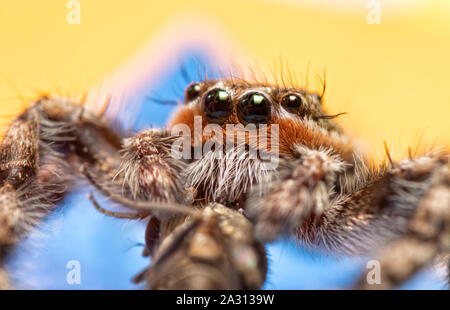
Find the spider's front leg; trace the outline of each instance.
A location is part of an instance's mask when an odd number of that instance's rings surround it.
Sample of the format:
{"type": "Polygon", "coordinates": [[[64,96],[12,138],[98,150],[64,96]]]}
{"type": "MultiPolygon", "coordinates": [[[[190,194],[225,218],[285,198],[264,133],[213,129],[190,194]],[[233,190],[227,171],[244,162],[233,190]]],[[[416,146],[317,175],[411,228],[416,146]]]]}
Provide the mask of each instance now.
{"type": "Polygon", "coordinates": [[[259,184],[251,193],[246,206],[246,211],[255,224],[255,235],[263,241],[272,241],[282,234],[294,232],[306,217],[321,215],[329,204],[330,198],[334,193],[334,189],[338,174],[342,173],[348,165],[337,155],[333,155],[330,149],[314,150],[302,145],[294,145],[296,160],[282,161],[279,169],[280,177],[272,182],[265,184],[259,184]]]}
{"type": "Polygon", "coordinates": [[[172,146],[177,136],[172,136],[168,130],[151,129],[141,132],[133,137],[125,139],[123,144],[121,165],[117,175],[122,176],[124,184],[129,188],[133,199],[164,202],[183,202],[184,198],[181,176],[185,166],[182,161],[172,155],[172,146]]]}
{"type": "MultiPolygon", "coordinates": [[[[84,169],[84,172],[90,181],[108,197],[138,212],[134,214],[137,218],[149,217],[146,232],[146,246],[143,254],[153,256],[161,240],[172,231],[175,224],[170,219],[179,211],[170,211],[172,206],[184,207],[192,202],[184,190],[181,178],[185,166],[182,160],[173,156],[172,151],[172,145],[177,136],[172,136],[168,130],[156,129],[151,129],[143,131],[132,137],[124,139],[122,144],[120,165],[115,173],[113,182],[100,174],[84,169]],[[139,203],[144,205],[147,201],[152,207],[138,207],[139,203]]],[[[118,213],[114,213],[98,208],[102,212],[108,215],[118,216],[118,213]]]]}

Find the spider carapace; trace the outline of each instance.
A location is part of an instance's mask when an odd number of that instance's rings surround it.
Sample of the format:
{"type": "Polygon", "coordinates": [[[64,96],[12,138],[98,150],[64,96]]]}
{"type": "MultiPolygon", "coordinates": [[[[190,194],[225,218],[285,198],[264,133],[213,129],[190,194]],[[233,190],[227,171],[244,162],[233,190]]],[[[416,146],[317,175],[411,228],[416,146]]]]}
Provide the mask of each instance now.
{"type": "MultiPolygon", "coordinates": [[[[355,288],[391,288],[400,285],[418,271],[432,263],[436,256],[449,254],[450,244],[450,162],[447,153],[431,152],[419,157],[410,152],[406,159],[395,163],[387,153],[388,161],[377,165],[359,150],[336,122],[337,115],[327,115],[322,106],[322,96],[304,89],[232,79],[192,82],[185,90],[184,102],[178,106],[167,128],[145,130],[132,137],[125,137],[112,129],[106,120],[78,104],[64,98],[43,96],[33,104],[10,125],[1,145],[0,198],[0,258],[2,263],[12,247],[52,209],[73,184],[74,176],[85,177],[108,198],[129,208],[132,212],[115,212],[102,208],[91,194],[90,199],[95,207],[106,215],[130,219],[148,219],[144,254],[151,257],[151,265],[135,277],[136,282],[145,281],[149,289],[259,289],[264,283],[267,271],[267,262],[264,244],[285,235],[292,235],[301,242],[330,252],[365,256],[380,261],[381,283],[370,284],[364,275],[355,280],[355,288]]],[[[6,272],[0,268],[0,286],[9,287],[6,272]]]]}

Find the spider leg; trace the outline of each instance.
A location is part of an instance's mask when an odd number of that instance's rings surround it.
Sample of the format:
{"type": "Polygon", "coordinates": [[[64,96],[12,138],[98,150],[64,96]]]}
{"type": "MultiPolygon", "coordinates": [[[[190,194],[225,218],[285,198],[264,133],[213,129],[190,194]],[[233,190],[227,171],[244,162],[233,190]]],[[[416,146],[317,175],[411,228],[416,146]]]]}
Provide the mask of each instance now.
{"type": "Polygon", "coordinates": [[[172,146],[177,136],[171,136],[169,131],[163,130],[151,129],[142,132],[133,137],[124,140],[122,152],[122,160],[120,168],[117,175],[123,177],[123,182],[130,190],[133,199],[162,202],[176,202],[181,203],[185,202],[184,191],[182,184],[181,176],[185,166],[181,159],[175,158],[172,154],[172,146]]]}
{"type": "MultiPolygon", "coordinates": [[[[199,217],[199,213],[192,209],[188,206],[174,203],[166,202],[158,202],[142,200],[133,200],[124,196],[115,194],[109,191],[105,186],[101,184],[83,167],[81,170],[89,180],[100,192],[113,201],[121,204],[129,208],[137,211],[137,215],[141,217],[145,217],[151,214],[157,215],[161,218],[165,219],[169,219],[174,215],[189,215],[193,217],[199,217]]],[[[98,206],[93,205],[98,209],[103,209],[97,205],[98,206]]],[[[92,199],[90,200],[94,202],[96,200],[92,199]]],[[[107,214],[105,212],[101,211],[101,212],[107,214]]]]}
{"type": "Polygon", "coordinates": [[[332,155],[330,150],[313,150],[299,145],[297,149],[299,155],[297,159],[280,163],[279,177],[266,183],[258,184],[251,192],[246,204],[246,213],[254,221],[256,237],[264,241],[272,241],[281,235],[291,233],[307,218],[313,215],[320,215],[326,209],[333,194],[337,175],[345,170],[347,164],[336,155],[332,155]]]}
{"type": "MultiPolygon", "coordinates": [[[[383,288],[389,288],[401,284],[416,272],[431,263],[437,254],[448,254],[450,249],[450,161],[448,155],[432,155],[414,159],[410,158],[398,163],[390,162],[391,166],[382,165],[376,169],[368,167],[364,160],[355,156],[354,163],[346,163],[326,150],[313,150],[302,148],[298,159],[291,160],[281,168],[280,176],[267,184],[261,184],[252,190],[246,205],[246,210],[254,225],[257,238],[266,241],[272,241],[284,233],[292,233],[307,245],[317,246],[336,253],[374,257],[380,257],[383,288]]],[[[360,281],[359,287],[368,288],[365,278],[360,281]]]]}
{"type": "Polygon", "coordinates": [[[367,276],[370,270],[359,280],[357,288],[390,288],[398,286],[417,272],[431,263],[437,254],[448,254],[450,250],[450,164],[449,157],[444,155],[432,155],[403,161],[399,163],[392,163],[392,167],[382,167],[377,173],[369,173],[350,184],[344,184],[340,187],[348,189],[335,197],[321,215],[305,220],[295,234],[305,243],[319,246],[335,252],[370,257],[379,257],[381,276],[381,284],[375,285],[369,283],[367,276]]]}
{"type": "MultiPolygon", "coordinates": [[[[41,219],[54,209],[56,203],[63,198],[72,183],[75,174],[72,165],[82,161],[94,169],[106,173],[120,160],[120,156],[116,154],[120,146],[120,140],[107,126],[101,123],[96,115],[85,110],[82,106],[60,98],[49,98],[45,96],[33,104],[12,122],[3,139],[0,149],[0,267],[4,264],[6,258],[12,247],[27,235],[29,231],[38,225],[41,219]]],[[[3,280],[5,272],[0,271],[3,280]]],[[[1,280],[0,288],[5,281],[1,280]]]]}
{"type": "MultiPolygon", "coordinates": [[[[64,194],[70,182],[67,166],[62,159],[62,155],[52,148],[52,138],[56,137],[61,142],[67,129],[59,124],[52,123],[47,120],[41,120],[39,111],[34,107],[26,111],[11,124],[2,142],[0,152],[0,265],[3,265],[11,248],[31,230],[39,221],[43,217],[52,210],[54,205],[64,194]]],[[[5,286],[1,282],[5,283],[6,279],[0,282],[0,287],[5,286]]],[[[4,270],[2,278],[7,278],[4,270]]]]}
{"type": "Polygon", "coordinates": [[[98,202],[97,202],[92,194],[90,194],[89,197],[90,200],[96,209],[100,212],[108,216],[125,219],[141,219],[147,215],[141,215],[136,213],[120,212],[116,212],[107,210],[100,206],[98,202]]]}
{"type": "MultiPolygon", "coordinates": [[[[112,179],[104,179],[104,173],[98,173],[99,169],[87,169],[91,167],[82,166],[81,171],[86,177],[100,192],[111,200],[135,211],[135,214],[111,212],[102,208],[93,200],[94,206],[102,213],[120,218],[141,217],[150,217],[146,229],[146,244],[143,255],[153,257],[157,251],[161,242],[187,217],[196,222],[203,215],[200,211],[190,208],[193,195],[189,195],[189,191],[184,190],[182,177],[185,166],[182,160],[173,156],[172,145],[179,136],[172,136],[168,130],[151,129],[143,131],[132,137],[124,139],[121,151],[122,156],[121,163],[112,179]],[[117,184],[121,184],[121,190],[118,189],[117,184]]],[[[135,281],[148,277],[139,274],[135,281]]],[[[173,265],[163,264],[173,270],[173,265]]]]}
{"type": "Polygon", "coordinates": [[[385,289],[395,287],[403,283],[417,272],[431,264],[438,254],[448,255],[450,251],[450,160],[442,158],[442,160],[436,160],[431,167],[418,167],[417,171],[410,173],[406,176],[409,180],[425,172],[429,174],[427,178],[430,183],[426,192],[420,199],[413,216],[407,225],[406,232],[380,249],[377,253],[380,266],[380,276],[379,283],[370,280],[370,271],[363,275],[357,283],[356,288],[363,289],[385,289]]]}

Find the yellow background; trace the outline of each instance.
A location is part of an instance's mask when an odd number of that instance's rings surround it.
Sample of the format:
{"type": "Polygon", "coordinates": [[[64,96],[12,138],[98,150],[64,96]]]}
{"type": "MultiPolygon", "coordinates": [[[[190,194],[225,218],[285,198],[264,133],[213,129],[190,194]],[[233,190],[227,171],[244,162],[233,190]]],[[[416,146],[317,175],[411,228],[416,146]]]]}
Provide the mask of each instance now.
{"type": "Polygon", "coordinates": [[[375,153],[381,153],[383,139],[394,149],[394,156],[402,156],[407,146],[416,146],[420,136],[424,144],[450,145],[450,0],[423,1],[412,8],[400,6],[394,9],[382,4],[381,25],[371,25],[366,22],[367,9],[365,0],[348,8],[344,5],[324,6],[301,5],[292,0],[268,1],[245,0],[197,1],[139,1],[135,0],[119,1],[81,0],[81,25],[69,25],[66,21],[67,1],[14,1],[0,0],[0,110],[3,132],[11,117],[21,111],[30,100],[42,92],[76,95],[91,88],[160,33],[170,19],[206,16],[229,35],[238,49],[242,51],[258,66],[275,68],[281,58],[298,77],[301,82],[309,65],[310,87],[320,90],[317,75],[321,75],[325,67],[327,74],[326,105],[330,112],[350,112],[342,118],[342,123],[375,148],[375,153]]]}

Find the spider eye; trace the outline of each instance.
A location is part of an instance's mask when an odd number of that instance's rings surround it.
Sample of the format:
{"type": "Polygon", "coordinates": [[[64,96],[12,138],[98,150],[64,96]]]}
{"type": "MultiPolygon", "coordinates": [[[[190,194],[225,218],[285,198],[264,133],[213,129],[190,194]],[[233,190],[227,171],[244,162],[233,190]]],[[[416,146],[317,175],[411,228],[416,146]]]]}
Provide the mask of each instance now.
{"type": "Polygon", "coordinates": [[[270,120],[271,110],[271,106],[269,101],[266,96],[260,93],[255,92],[244,95],[238,103],[237,112],[238,117],[241,123],[246,124],[250,123],[257,124],[261,124],[266,123],[270,120]]]}
{"type": "Polygon", "coordinates": [[[204,112],[207,120],[214,123],[223,124],[228,118],[232,111],[232,102],[230,94],[226,90],[220,89],[214,89],[206,94],[204,101],[204,112]]]}
{"type": "Polygon", "coordinates": [[[286,94],[281,100],[281,104],[283,108],[287,111],[291,113],[298,113],[301,109],[303,105],[303,100],[299,95],[295,94],[286,94]]]}
{"type": "Polygon", "coordinates": [[[186,88],[185,95],[185,101],[187,102],[191,101],[195,99],[200,95],[201,89],[201,85],[198,83],[192,83],[186,88]]]}

